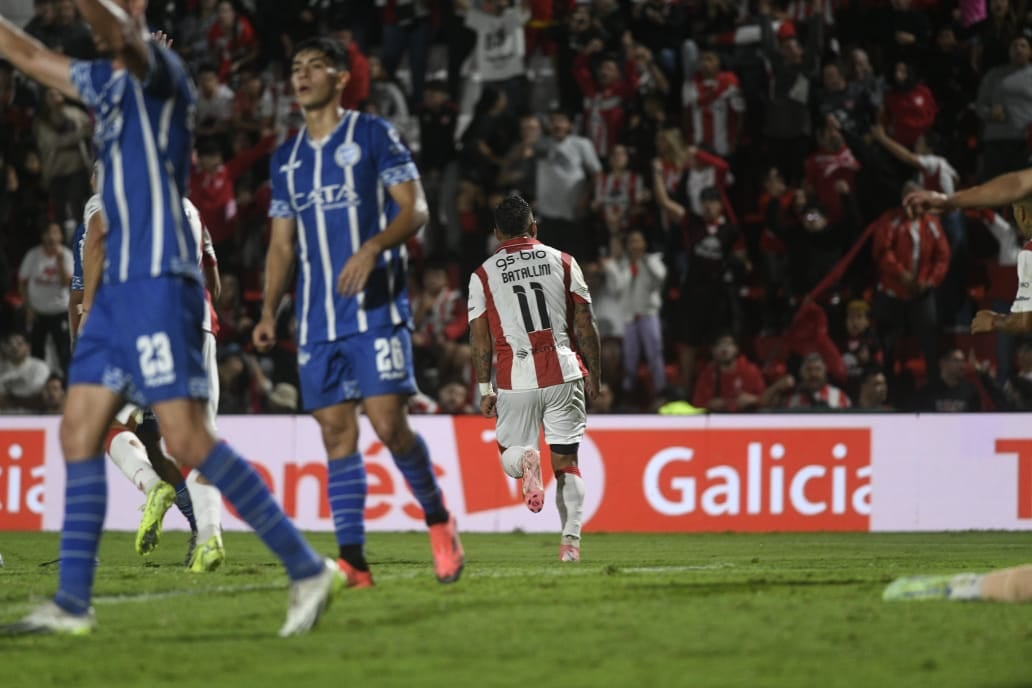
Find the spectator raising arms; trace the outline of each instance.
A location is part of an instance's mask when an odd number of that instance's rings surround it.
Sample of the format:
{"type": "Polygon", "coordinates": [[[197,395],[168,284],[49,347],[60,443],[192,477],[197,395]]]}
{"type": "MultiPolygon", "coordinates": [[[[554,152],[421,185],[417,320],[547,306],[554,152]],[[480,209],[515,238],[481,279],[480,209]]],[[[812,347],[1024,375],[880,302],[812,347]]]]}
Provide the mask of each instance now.
{"type": "Polygon", "coordinates": [[[690,131],[693,143],[698,146],[704,146],[725,157],[735,151],[745,118],[745,102],[740,91],[738,79],[733,72],[721,69],[720,57],[713,51],[704,51],[701,56],[698,69],[695,75],[683,84],[682,101],[685,109],[686,129],[690,131]]]}

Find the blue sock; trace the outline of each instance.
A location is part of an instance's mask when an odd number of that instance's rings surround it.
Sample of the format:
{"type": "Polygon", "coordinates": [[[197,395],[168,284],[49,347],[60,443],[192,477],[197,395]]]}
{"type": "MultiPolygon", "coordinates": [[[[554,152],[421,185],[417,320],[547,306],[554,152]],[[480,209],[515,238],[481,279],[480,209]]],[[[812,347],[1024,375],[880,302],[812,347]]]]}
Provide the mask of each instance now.
{"type": "Polygon", "coordinates": [[[174,486],[176,493],[175,503],[180,511],[187,520],[192,533],[197,533],[198,528],[193,510],[192,500],[185,480],[181,480],[178,484],[174,486]]]}
{"type": "Polygon", "coordinates": [[[333,515],[336,537],[339,547],[339,556],[358,570],[368,570],[363,547],[365,541],[364,512],[367,493],[367,478],[363,459],[358,452],[341,459],[328,461],[328,481],[327,490],[329,501],[333,515]]]}
{"type": "Polygon", "coordinates": [[[218,443],[197,470],[210,482],[217,487],[243,520],[249,524],[264,543],[280,558],[292,580],[297,580],[318,574],[323,568],[323,559],[311,548],[275,501],[257,472],[227,444],[218,443]]]}
{"type": "Polygon", "coordinates": [[[367,490],[367,481],[364,463],[360,454],[356,453],[342,459],[328,461],[328,482],[327,489],[330,505],[333,513],[334,523],[338,545],[359,545],[365,543],[364,513],[367,490]]]}
{"type": "Polygon", "coordinates": [[[414,446],[405,454],[394,454],[393,459],[406,480],[410,489],[422,508],[428,525],[447,522],[449,515],[443,504],[442,494],[434,475],[428,449],[422,437],[416,433],[414,446]]]}
{"type": "Polygon", "coordinates": [[[95,571],[97,551],[106,511],[107,498],[105,462],[103,455],[80,462],[67,464],[65,495],[65,512],[60,544],[59,586],[54,601],[62,609],[73,614],[85,614],[89,608],[95,571]]]}

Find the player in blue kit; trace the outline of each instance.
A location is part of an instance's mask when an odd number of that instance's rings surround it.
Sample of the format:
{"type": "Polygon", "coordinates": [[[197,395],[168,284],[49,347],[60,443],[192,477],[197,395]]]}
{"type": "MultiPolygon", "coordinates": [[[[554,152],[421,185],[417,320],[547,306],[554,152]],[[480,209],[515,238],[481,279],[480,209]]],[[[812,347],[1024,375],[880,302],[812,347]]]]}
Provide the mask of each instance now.
{"type": "Polygon", "coordinates": [[[266,350],[275,342],[275,314],[288,284],[291,268],[297,258],[300,272],[297,283],[298,355],[302,400],[320,426],[328,459],[328,491],[339,549],[339,565],[353,588],[373,585],[364,553],[364,508],[367,491],[366,472],[358,446],[358,416],[359,402],[423,510],[429,530],[436,578],[444,584],[458,580],[465,562],[454,519],[444,506],[425,441],[411,429],[407,417],[407,398],[416,392],[412,358],[405,244],[429,218],[427,206],[417,168],[395,129],[385,119],[338,108],[341,92],[349,80],[347,55],[335,41],[318,38],[299,43],[292,58],[291,83],[306,120],[302,131],[279,147],[272,158],[271,238],[267,256],[265,298],[261,322],[254,329],[254,344],[266,350]]]}
{"type": "Polygon", "coordinates": [[[102,441],[112,418],[124,400],[152,407],[164,431],[170,453],[208,478],[284,564],[292,583],[286,621],[279,635],[294,635],[311,630],[344,582],[333,561],[321,557],[308,545],[277,504],[257,473],[226,444],[218,443],[206,419],[205,400],[208,388],[202,353],[202,326],[206,306],[194,239],[184,217],[182,198],[189,171],[195,91],[179,57],[147,39],[141,22],[127,15],[125,0],[76,0],[77,7],[94,30],[99,47],[114,58],[78,62],[48,50],[0,16],[0,53],[30,77],[84,103],[94,113],[100,160],[99,186],[107,220],[103,282],[76,345],[59,437],[67,464],[58,590],[54,598],[3,630],[15,634],[40,633],[87,634],[96,622],[90,605],[96,554],[106,510],[107,489],[102,441]]]}

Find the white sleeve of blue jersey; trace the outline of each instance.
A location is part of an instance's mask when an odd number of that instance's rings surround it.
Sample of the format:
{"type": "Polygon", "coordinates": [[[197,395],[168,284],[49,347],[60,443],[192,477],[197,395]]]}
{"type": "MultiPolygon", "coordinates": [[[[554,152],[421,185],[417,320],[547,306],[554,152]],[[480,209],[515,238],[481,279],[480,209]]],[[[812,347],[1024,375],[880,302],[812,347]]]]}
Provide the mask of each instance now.
{"type": "Polygon", "coordinates": [[[109,60],[99,59],[101,60],[73,60],[70,69],[70,78],[72,83],[79,95],[81,100],[87,107],[96,108],[105,100],[112,101],[117,101],[112,85],[114,84],[116,74],[112,64],[109,60]]]}
{"type": "Polygon", "coordinates": [[[471,322],[486,313],[486,296],[484,291],[483,284],[478,274],[475,273],[470,277],[468,303],[468,321],[471,322]]]}
{"type": "Polygon", "coordinates": [[[296,215],[292,206],[286,177],[287,171],[280,152],[285,149],[281,147],[270,159],[270,175],[271,197],[268,215],[271,218],[294,219],[296,215]]]}
{"type": "Polygon", "coordinates": [[[372,128],[371,142],[376,163],[376,168],[383,186],[387,188],[410,181],[419,180],[420,176],[409,150],[401,139],[400,135],[394,126],[382,118],[375,118],[372,128]]]}
{"type": "Polygon", "coordinates": [[[103,211],[103,205],[99,194],[95,194],[90,197],[85,206],[83,217],[83,223],[87,228],[92,217],[97,213],[103,211]]]}

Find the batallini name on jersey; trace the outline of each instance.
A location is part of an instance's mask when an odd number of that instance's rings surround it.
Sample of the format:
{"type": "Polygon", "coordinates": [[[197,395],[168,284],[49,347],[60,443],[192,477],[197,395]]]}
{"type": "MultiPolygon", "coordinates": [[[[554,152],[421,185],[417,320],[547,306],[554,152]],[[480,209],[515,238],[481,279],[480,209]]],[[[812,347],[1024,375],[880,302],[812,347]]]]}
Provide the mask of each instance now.
{"type": "Polygon", "coordinates": [[[523,267],[501,273],[503,283],[507,284],[511,282],[536,277],[551,275],[551,267],[548,263],[523,267]]]}

